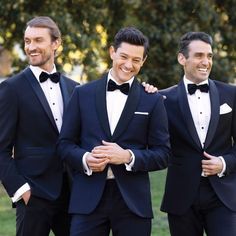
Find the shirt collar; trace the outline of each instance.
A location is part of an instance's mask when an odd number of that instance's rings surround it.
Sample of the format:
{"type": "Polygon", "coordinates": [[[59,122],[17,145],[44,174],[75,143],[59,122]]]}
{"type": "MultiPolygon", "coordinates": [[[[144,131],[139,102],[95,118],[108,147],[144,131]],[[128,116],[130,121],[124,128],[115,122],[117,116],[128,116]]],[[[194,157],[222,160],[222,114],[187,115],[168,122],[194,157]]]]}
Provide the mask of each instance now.
{"type": "MultiPolygon", "coordinates": [[[[37,66],[33,66],[31,65],[29,66],[32,72],[38,81],[39,81],[39,75],[40,77],[41,72],[45,72],[48,73],[48,72],[44,70],[37,66]]],[[[56,72],[56,68],[54,64],[52,71],[51,70],[50,75],[51,73],[55,73],[56,72]]]]}
{"type": "MultiPolygon", "coordinates": [[[[110,69],[108,75],[108,77],[107,84],[110,79],[112,80],[119,85],[120,85],[122,84],[118,83],[112,75],[111,73],[112,69],[110,69]]],[[[133,84],[134,77],[131,78],[131,79],[125,82],[125,83],[129,83],[129,84],[131,88],[132,82],[133,84]]]]}
{"type": "MultiPolygon", "coordinates": [[[[188,94],[188,87],[187,89],[188,85],[189,84],[195,84],[193,82],[186,78],[186,77],[184,74],[183,80],[187,94],[188,94]]],[[[206,80],[205,80],[197,84],[197,85],[208,84],[209,84],[209,79],[208,79],[206,80]]]]}

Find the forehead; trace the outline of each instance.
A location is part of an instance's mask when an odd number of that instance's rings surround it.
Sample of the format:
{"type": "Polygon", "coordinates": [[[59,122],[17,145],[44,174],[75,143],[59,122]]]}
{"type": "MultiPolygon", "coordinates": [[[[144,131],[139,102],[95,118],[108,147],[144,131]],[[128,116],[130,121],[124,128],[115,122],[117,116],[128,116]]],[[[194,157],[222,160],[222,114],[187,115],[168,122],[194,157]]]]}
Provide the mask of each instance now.
{"type": "Polygon", "coordinates": [[[123,41],[119,47],[118,46],[117,52],[119,53],[123,53],[133,57],[138,57],[143,58],[144,50],[144,46],[134,45],[124,42],[123,41]]]}
{"type": "Polygon", "coordinates": [[[51,38],[50,37],[49,29],[48,28],[38,27],[30,27],[28,26],[25,31],[24,37],[26,38],[27,37],[31,38],[42,37],[47,37],[51,38]]]}
{"type": "Polygon", "coordinates": [[[189,49],[189,53],[212,53],[212,49],[211,45],[203,41],[199,40],[195,40],[191,42],[188,47],[189,49]]]}

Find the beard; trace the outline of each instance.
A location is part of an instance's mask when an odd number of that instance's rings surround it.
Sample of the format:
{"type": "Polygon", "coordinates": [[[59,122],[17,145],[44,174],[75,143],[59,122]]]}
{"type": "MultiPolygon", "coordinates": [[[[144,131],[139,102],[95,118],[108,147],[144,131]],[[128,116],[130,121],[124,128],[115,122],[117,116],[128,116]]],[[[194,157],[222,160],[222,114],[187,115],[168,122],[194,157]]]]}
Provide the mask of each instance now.
{"type": "Polygon", "coordinates": [[[43,67],[44,65],[48,64],[48,62],[52,61],[53,63],[54,59],[54,56],[51,54],[41,54],[38,56],[30,56],[31,53],[37,53],[32,51],[33,52],[31,52],[27,54],[28,62],[30,65],[35,66],[43,67]]]}

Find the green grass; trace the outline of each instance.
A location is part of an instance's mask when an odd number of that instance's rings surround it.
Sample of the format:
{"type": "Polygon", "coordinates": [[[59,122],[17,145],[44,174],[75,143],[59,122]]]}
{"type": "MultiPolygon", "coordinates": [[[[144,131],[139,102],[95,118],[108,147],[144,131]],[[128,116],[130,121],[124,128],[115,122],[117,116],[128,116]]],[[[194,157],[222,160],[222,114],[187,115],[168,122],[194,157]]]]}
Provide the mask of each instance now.
{"type": "MultiPolygon", "coordinates": [[[[152,236],[170,236],[168,228],[167,217],[165,213],[159,211],[162,197],[163,193],[166,173],[165,169],[164,171],[162,171],[152,172],[150,175],[151,179],[152,193],[153,209],[154,213],[154,218],[152,224],[152,236]]],[[[9,198],[3,189],[1,185],[0,186],[0,236],[15,236],[15,210],[11,208],[11,202],[9,198]]]]}

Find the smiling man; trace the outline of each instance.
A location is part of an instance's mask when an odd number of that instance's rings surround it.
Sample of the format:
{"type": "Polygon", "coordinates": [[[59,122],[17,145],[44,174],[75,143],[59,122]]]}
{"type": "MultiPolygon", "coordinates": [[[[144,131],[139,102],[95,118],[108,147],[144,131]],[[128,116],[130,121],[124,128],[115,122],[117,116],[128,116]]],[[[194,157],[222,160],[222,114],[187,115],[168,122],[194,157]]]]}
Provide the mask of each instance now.
{"type": "Polygon", "coordinates": [[[208,79],[213,63],[212,38],[207,34],[203,32],[189,32],[182,37],[179,44],[178,62],[183,68],[184,72],[184,76],[178,85],[161,91],[165,98],[165,106],[168,114],[170,138],[171,144],[172,154],[170,158],[166,183],[165,192],[162,204],[162,210],[168,213],[170,232],[172,236],[201,236],[205,233],[209,236],[232,236],[236,235],[236,149],[235,141],[236,135],[236,87],[208,79]]]}
{"type": "Polygon", "coordinates": [[[62,130],[59,140],[58,151],[61,156],[74,170],[74,180],[69,211],[72,215],[71,236],[108,236],[111,229],[114,236],[149,236],[151,232],[151,220],[153,216],[152,209],[149,177],[147,172],[166,168],[169,151],[169,140],[167,119],[162,97],[159,93],[147,94],[136,78],[147,57],[148,45],[148,39],[136,28],[129,27],[121,29],[116,35],[113,46],[110,47],[110,56],[113,62],[110,71],[101,79],[76,88],[69,103],[63,122],[62,130]]]}
{"type": "Polygon", "coordinates": [[[67,213],[69,198],[69,191],[68,178],[66,169],[61,160],[56,154],[56,143],[61,128],[63,111],[71,93],[76,85],[76,83],[57,72],[54,62],[56,52],[61,43],[61,34],[59,28],[51,18],[42,16],[34,18],[28,22],[24,36],[24,47],[29,63],[28,67],[18,74],[0,83],[0,178],[7,192],[16,206],[16,236],[48,236],[51,229],[56,236],[65,236],[69,235],[69,217],[67,213]]]}

